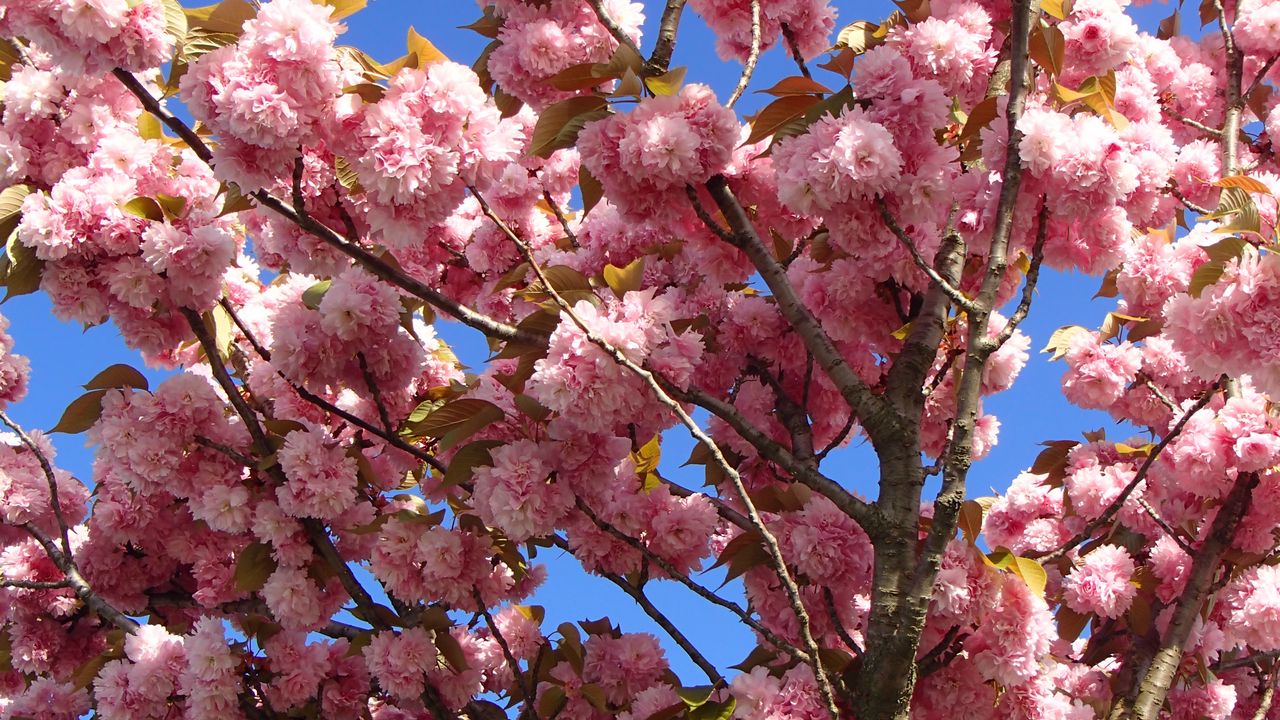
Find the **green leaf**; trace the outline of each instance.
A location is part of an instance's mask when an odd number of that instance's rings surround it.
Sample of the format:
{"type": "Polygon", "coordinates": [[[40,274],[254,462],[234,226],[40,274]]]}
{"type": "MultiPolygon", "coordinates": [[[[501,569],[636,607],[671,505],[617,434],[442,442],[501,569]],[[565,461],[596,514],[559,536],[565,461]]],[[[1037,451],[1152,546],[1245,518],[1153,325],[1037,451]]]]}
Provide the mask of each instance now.
{"type": "Polygon", "coordinates": [[[833,91],[820,83],[804,76],[792,76],[783,79],[770,88],[755,92],[780,97],[791,95],[830,95],[833,91]]]}
{"type": "Polygon", "coordinates": [[[310,286],[303,294],[301,298],[304,305],[310,309],[314,310],[318,309],[323,298],[331,286],[332,280],[323,280],[310,286]]]}
{"type": "Polygon", "coordinates": [[[5,302],[11,298],[33,293],[39,289],[45,263],[37,257],[35,250],[20,242],[16,229],[9,234],[5,254],[5,270],[3,276],[3,283],[6,287],[5,302]]]}
{"type": "Polygon", "coordinates": [[[729,720],[733,715],[736,705],[736,698],[730,696],[727,700],[720,702],[708,702],[692,710],[689,714],[689,720],[729,720]]]}
{"type": "Polygon", "coordinates": [[[683,83],[688,67],[678,67],[659,76],[646,78],[643,83],[655,96],[671,96],[678,93],[683,83]]]}
{"type": "Polygon", "coordinates": [[[126,364],[115,364],[100,372],[88,383],[82,386],[87,390],[130,388],[149,390],[149,384],[147,379],[141,372],[126,364]]]}
{"type": "Polygon", "coordinates": [[[239,187],[233,183],[228,183],[224,185],[223,196],[223,204],[218,217],[247,210],[254,208],[254,202],[249,198],[243,195],[239,187]]]}
{"type": "Polygon", "coordinates": [[[966,541],[974,545],[981,532],[985,510],[984,506],[975,500],[967,500],[962,506],[958,520],[958,525],[962,532],[966,541]]]}
{"type": "Polygon", "coordinates": [[[249,593],[258,591],[265,585],[271,574],[275,572],[277,564],[272,555],[271,545],[259,542],[254,542],[247,546],[237,557],[233,579],[237,591],[249,593]]]}
{"type": "Polygon", "coordinates": [[[185,39],[188,27],[188,20],[184,10],[178,0],[162,0],[164,14],[166,33],[173,37],[179,44],[185,39]]]}
{"type": "Polygon", "coordinates": [[[782,128],[793,121],[804,117],[809,110],[822,102],[822,98],[812,95],[790,95],[777,98],[751,119],[752,131],[743,145],[751,145],[773,135],[782,128]]]}
{"type": "Polygon", "coordinates": [[[645,262],[645,258],[641,256],[630,263],[623,269],[608,263],[603,270],[603,276],[606,283],[620,300],[627,292],[640,289],[642,285],[645,262]]]}
{"type": "Polygon", "coordinates": [[[854,22],[842,28],[837,37],[833,50],[847,48],[855,54],[861,54],[883,42],[884,38],[879,33],[880,25],[864,20],[854,22]]]}
{"type": "Polygon", "coordinates": [[[689,709],[696,708],[708,702],[717,689],[713,686],[695,686],[697,687],[679,688],[676,693],[689,709]]]}
{"type": "Polygon", "coordinates": [[[0,192],[0,238],[7,238],[14,232],[21,218],[21,208],[24,200],[31,192],[30,186],[23,184],[9,186],[0,192]]]}
{"type": "Polygon", "coordinates": [[[604,118],[610,114],[607,100],[597,96],[583,96],[571,98],[552,105],[544,110],[538,119],[533,131],[530,147],[530,154],[539,157],[548,157],[556,150],[571,147],[576,143],[577,136],[587,123],[604,118]]]}
{"type": "Polygon", "coordinates": [[[333,7],[331,17],[335,20],[340,20],[350,16],[366,7],[368,0],[323,0],[323,4],[333,7]]]}
{"type": "Polygon", "coordinates": [[[450,461],[442,483],[445,488],[453,487],[470,482],[476,468],[492,465],[491,450],[504,444],[498,440],[481,440],[462,446],[450,461]]]}
{"type": "Polygon", "coordinates": [[[458,673],[464,672],[469,667],[466,659],[466,655],[457,639],[447,631],[437,631],[434,640],[435,644],[441,655],[448,663],[451,669],[458,673]]]}
{"type": "Polygon", "coordinates": [[[120,206],[120,209],[127,214],[153,221],[162,221],[165,216],[164,210],[155,198],[147,197],[136,197],[120,206]]]}
{"type": "Polygon", "coordinates": [[[421,68],[429,64],[448,60],[447,56],[412,27],[408,29],[407,45],[408,51],[417,56],[417,63],[416,67],[421,68]]]}
{"type": "Polygon", "coordinates": [[[1010,567],[1011,571],[1026,583],[1028,587],[1041,597],[1045,594],[1047,582],[1047,574],[1043,567],[1036,561],[1030,558],[1022,557],[1014,557],[1010,567]]]}
{"type": "Polygon", "coordinates": [[[1080,326],[1065,326],[1055,331],[1046,345],[1041,351],[1042,353],[1049,352],[1053,352],[1049,361],[1055,361],[1063,357],[1069,348],[1071,340],[1076,334],[1091,332],[1087,329],[1080,326]]]}
{"type": "Polygon", "coordinates": [[[603,197],[603,187],[599,180],[594,177],[587,169],[585,165],[581,165],[579,169],[579,186],[581,191],[583,202],[583,215],[588,214],[599,202],[603,197]]]}
{"type": "Polygon", "coordinates": [[[102,400],[107,390],[98,389],[87,393],[78,398],[67,407],[58,422],[49,432],[56,433],[77,434],[88,430],[100,419],[102,410],[102,400]]]}
{"type": "Polygon", "coordinates": [[[448,403],[427,415],[423,420],[409,424],[406,429],[414,436],[441,439],[441,449],[447,449],[445,438],[449,438],[448,445],[452,446],[491,423],[504,417],[502,410],[488,401],[471,398],[463,398],[448,403]]]}
{"type": "Polygon", "coordinates": [[[187,23],[190,28],[239,35],[245,22],[256,16],[256,7],[245,0],[223,0],[214,5],[186,9],[187,23]]]}

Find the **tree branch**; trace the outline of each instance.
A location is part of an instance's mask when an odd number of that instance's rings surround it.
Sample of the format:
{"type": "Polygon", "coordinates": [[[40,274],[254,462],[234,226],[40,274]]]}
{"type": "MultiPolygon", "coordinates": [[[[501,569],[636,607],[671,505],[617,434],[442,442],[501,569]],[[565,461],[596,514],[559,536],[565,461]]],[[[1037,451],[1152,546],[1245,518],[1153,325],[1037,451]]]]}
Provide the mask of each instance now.
{"type": "Polygon", "coordinates": [[[874,393],[850,367],[812,313],[795,292],[785,271],[762,242],[745,210],[739,202],[723,176],[715,176],[707,184],[707,188],[732,228],[730,243],[746,254],[772,292],[779,309],[800,337],[819,365],[827,374],[858,417],[876,447],[896,441],[901,432],[901,420],[885,400],[874,393]]]}
{"type": "Polygon", "coordinates": [[[4,411],[0,410],[0,421],[17,435],[20,441],[36,458],[46,479],[49,491],[51,508],[60,533],[62,551],[67,557],[71,557],[72,553],[69,537],[69,526],[63,514],[60,502],[56,475],[50,460],[18,423],[11,419],[4,411]]]}
{"type": "Polygon", "coordinates": [[[973,301],[946,279],[942,277],[934,267],[923,257],[913,241],[892,215],[883,197],[878,194],[875,199],[880,216],[887,227],[909,251],[917,267],[925,273],[933,284],[939,287],[942,291],[955,306],[967,313],[976,311],[977,307],[973,301]]]}
{"type": "Polygon", "coordinates": [[[1196,402],[1191,405],[1150,452],[1133,478],[1120,493],[1097,518],[1090,522],[1077,534],[1061,546],[1052,551],[1038,556],[1041,561],[1048,561],[1060,557],[1077,545],[1089,539],[1096,530],[1111,521],[1128,498],[1145,478],[1153,465],[1165,448],[1175,440],[1189,421],[1195,414],[1208,405],[1216,391],[1224,384],[1221,378],[1207,389],[1196,402]]]}
{"type": "Polygon", "coordinates": [[[63,554],[57,546],[56,541],[37,527],[28,522],[18,526],[39,543],[49,558],[63,574],[68,585],[74,592],[78,598],[99,616],[129,634],[135,633],[139,627],[138,623],[111,605],[93,591],[91,587],[78,570],[70,554],[63,554]]]}
{"type": "Polygon", "coordinates": [[[588,0],[600,23],[604,26],[620,45],[626,46],[634,52],[636,56],[642,57],[640,49],[634,42],[608,13],[601,0],[588,0]]]}
{"type": "Polygon", "coordinates": [[[761,46],[761,0],[751,0],[751,46],[743,70],[736,87],[725,104],[726,108],[732,108],[746,90],[754,73],[759,59],[761,46]]]}
{"type": "Polygon", "coordinates": [[[661,19],[654,49],[646,65],[646,74],[655,76],[664,74],[668,71],[677,40],[678,28],[682,13],[687,0],[668,0],[661,19]]]}
{"type": "Polygon", "coordinates": [[[661,610],[656,607],[640,587],[635,587],[622,577],[612,573],[604,573],[603,576],[629,595],[654,622],[659,625],[703,672],[715,687],[725,686],[725,680],[715,667],[661,610]]]}
{"type": "Polygon", "coordinates": [[[782,584],[799,625],[801,637],[809,654],[822,695],[833,720],[840,720],[830,684],[823,669],[818,647],[812,635],[809,618],[801,600],[798,586],[788,570],[776,538],[764,523],[750,496],[740,475],[723,454],[719,447],[684,410],[680,403],[667,394],[652,372],[631,361],[625,354],[591,329],[573,310],[548,279],[527,244],[495,214],[484,198],[472,188],[472,193],[477,199],[484,214],[520,251],[558,307],[579,329],[590,342],[612,357],[614,361],[644,381],[659,402],[667,407],[698,441],[708,447],[713,459],[729,479],[755,531],[761,536],[770,557],[774,570],[782,584]]]}

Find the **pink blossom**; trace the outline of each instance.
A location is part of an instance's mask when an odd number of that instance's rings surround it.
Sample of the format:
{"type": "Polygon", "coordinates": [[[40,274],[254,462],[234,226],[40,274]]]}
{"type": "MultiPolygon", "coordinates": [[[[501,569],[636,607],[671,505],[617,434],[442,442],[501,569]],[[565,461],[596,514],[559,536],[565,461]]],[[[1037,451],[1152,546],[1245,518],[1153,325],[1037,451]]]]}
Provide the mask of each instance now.
{"type": "Polygon", "coordinates": [[[1082,613],[1095,613],[1102,617],[1115,618],[1126,612],[1137,593],[1137,587],[1130,582],[1136,567],[1133,559],[1124,548],[1104,544],[1085,555],[1078,566],[1064,579],[1065,601],[1073,609],[1082,613]]]}

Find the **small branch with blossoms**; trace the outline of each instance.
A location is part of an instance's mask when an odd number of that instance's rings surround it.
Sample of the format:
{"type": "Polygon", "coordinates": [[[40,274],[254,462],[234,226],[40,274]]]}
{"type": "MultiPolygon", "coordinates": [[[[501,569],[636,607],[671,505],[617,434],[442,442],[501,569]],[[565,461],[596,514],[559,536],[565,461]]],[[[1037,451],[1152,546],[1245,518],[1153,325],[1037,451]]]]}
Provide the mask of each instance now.
{"type": "Polygon", "coordinates": [[[557,306],[579,329],[589,341],[611,356],[614,361],[644,381],[656,398],[672,412],[696,440],[708,448],[714,461],[729,479],[755,531],[762,538],[774,571],[782,584],[799,624],[800,635],[807,650],[826,706],[833,720],[840,720],[830,682],[826,676],[817,643],[811,631],[811,622],[801,600],[799,588],[787,567],[777,539],[764,523],[737,469],[729,462],[713,439],[707,435],[677,401],[667,394],[653,373],[630,360],[625,354],[591,329],[577,314],[549,280],[527,244],[495,213],[480,193],[471,188],[485,216],[517,247],[557,306]]]}
{"type": "Polygon", "coordinates": [[[59,498],[59,494],[57,478],[50,460],[25,430],[6,413],[0,409],[0,422],[14,432],[24,447],[36,457],[47,482],[51,507],[54,517],[59,529],[62,552],[69,558],[72,553],[69,534],[69,526],[64,516],[59,498]]]}
{"type": "Polygon", "coordinates": [[[1082,530],[1061,546],[1036,557],[1043,562],[1055,559],[1064,555],[1073,548],[1091,537],[1093,533],[1111,521],[1131,494],[1145,479],[1153,465],[1165,448],[1177,438],[1193,416],[1210,403],[1215,395],[1225,384],[1225,376],[1204,391],[1200,397],[1189,407],[1167,433],[1151,450],[1133,478],[1099,516],[1085,526],[1082,530]]]}

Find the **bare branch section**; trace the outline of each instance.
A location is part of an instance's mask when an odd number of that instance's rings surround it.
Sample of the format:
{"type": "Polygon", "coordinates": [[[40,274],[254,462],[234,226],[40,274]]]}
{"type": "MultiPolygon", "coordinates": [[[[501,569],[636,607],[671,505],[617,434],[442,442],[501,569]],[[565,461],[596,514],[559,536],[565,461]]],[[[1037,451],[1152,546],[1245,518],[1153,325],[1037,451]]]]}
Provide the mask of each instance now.
{"type": "Polygon", "coordinates": [[[725,686],[725,680],[715,667],[661,610],[657,608],[640,587],[636,587],[620,576],[611,573],[607,573],[603,576],[630,596],[653,621],[662,628],[702,671],[715,686],[725,686]]]}
{"type": "Polygon", "coordinates": [[[949,281],[941,276],[937,270],[922,255],[914,242],[892,214],[882,196],[876,195],[876,203],[880,216],[885,224],[890,230],[908,250],[918,268],[927,275],[932,283],[940,288],[955,306],[966,312],[974,312],[977,308],[975,303],[949,281]]]}
{"type": "Polygon", "coordinates": [[[575,324],[588,340],[612,357],[614,361],[642,380],[658,400],[671,411],[696,440],[704,444],[709,450],[715,463],[730,481],[755,531],[760,535],[770,557],[773,569],[781,582],[800,627],[800,634],[806,648],[828,710],[834,720],[840,720],[830,682],[826,676],[819,653],[819,648],[812,634],[811,621],[800,597],[799,588],[787,567],[777,540],[765,524],[753,502],[737,469],[729,462],[713,439],[689,416],[680,403],[667,393],[652,372],[630,360],[623,352],[593,331],[573,310],[548,279],[527,244],[503,221],[496,215],[483,197],[473,190],[484,214],[520,251],[561,311],[575,324]]]}
{"type": "Polygon", "coordinates": [[[1130,707],[1127,699],[1116,704],[1123,711],[1131,709],[1132,715],[1139,720],[1156,720],[1179,668],[1187,642],[1206,599],[1211,592],[1214,578],[1221,563],[1223,554],[1230,548],[1240,521],[1247,510],[1251,495],[1259,480],[1257,473],[1241,473],[1214,520],[1207,537],[1195,555],[1185,589],[1180,597],[1167,627],[1161,637],[1159,647],[1145,666],[1146,672],[1137,685],[1137,694],[1130,707]]]}
{"type": "Polygon", "coordinates": [[[634,42],[609,14],[603,3],[603,0],[588,0],[599,21],[621,45],[626,46],[634,52],[636,56],[641,56],[640,48],[634,42]]]}
{"type": "Polygon", "coordinates": [[[660,75],[667,72],[675,49],[679,25],[683,10],[687,0],[668,0],[665,7],[660,23],[654,50],[647,63],[647,73],[654,75],[660,75]]]}
{"type": "Polygon", "coordinates": [[[741,97],[747,88],[754,73],[759,59],[762,39],[761,34],[761,0],[751,0],[751,46],[744,67],[737,85],[725,104],[726,108],[732,108],[741,97]]]}
{"type": "Polygon", "coordinates": [[[669,576],[708,602],[729,611],[773,646],[803,662],[810,662],[810,655],[804,650],[796,647],[753,618],[749,611],[698,584],[651,550],[639,540],[621,531],[600,517],[580,499],[576,499],[576,508],[589,518],[599,528],[640,552],[649,561],[664,571],[669,576]]]}

